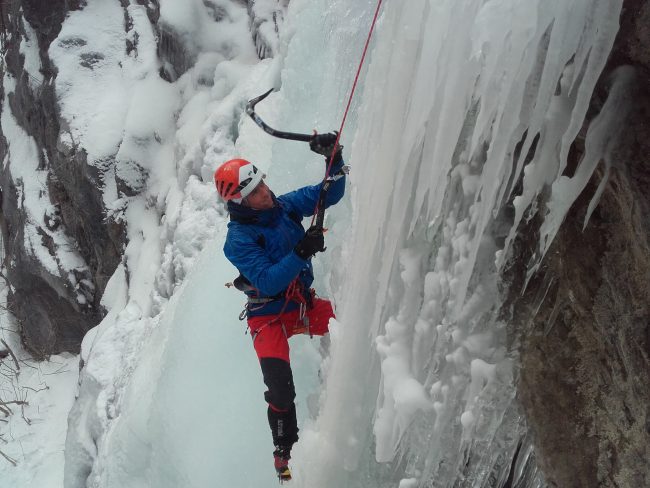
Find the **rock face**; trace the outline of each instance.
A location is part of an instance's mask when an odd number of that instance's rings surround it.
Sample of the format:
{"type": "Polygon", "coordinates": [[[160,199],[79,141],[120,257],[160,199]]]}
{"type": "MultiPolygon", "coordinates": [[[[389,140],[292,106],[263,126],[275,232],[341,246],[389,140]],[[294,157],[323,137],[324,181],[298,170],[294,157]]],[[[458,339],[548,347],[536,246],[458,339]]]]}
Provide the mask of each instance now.
{"type": "MultiPolygon", "coordinates": [[[[650,1],[626,1],[615,46],[592,103],[592,112],[596,114],[608,89],[610,73],[621,65],[633,65],[636,76],[635,90],[630,94],[634,106],[618,146],[603,195],[583,232],[583,224],[589,203],[605,173],[602,166],[571,210],[546,257],[544,265],[521,297],[513,297],[514,318],[511,323],[512,344],[519,349],[521,361],[519,396],[534,434],[538,460],[550,485],[560,487],[631,487],[650,486],[650,367],[650,158],[650,1]]],[[[524,263],[529,256],[527,243],[522,239],[518,244],[517,260],[524,263]]],[[[513,294],[519,294],[524,280],[515,270],[513,294]]],[[[580,141],[575,141],[574,162],[581,157],[580,141]]],[[[529,237],[534,240],[534,222],[530,222],[529,237]]]]}
{"type": "Polygon", "coordinates": [[[8,306],[22,324],[21,332],[25,345],[38,357],[64,350],[77,351],[82,336],[101,316],[99,299],[106,283],[119,261],[123,237],[121,231],[105,224],[100,194],[92,175],[87,173],[83,164],[83,150],[73,154],[61,152],[58,142],[60,127],[56,97],[52,81],[57,74],[47,54],[49,45],[59,32],[66,13],[81,6],[79,2],[65,2],[61,0],[47,3],[33,1],[13,2],[2,6],[3,34],[7,40],[4,56],[7,74],[16,79],[15,90],[3,99],[3,111],[10,111],[20,129],[33,140],[38,156],[38,166],[46,180],[41,191],[48,194],[51,206],[43,213],[27,208],[23,191],[27,191],[24,181],[17,175],[19,166],[25,164],[23,154],[8,147],[3,133],[0,157],[11,161],[0,173],[0,186],[2,190],[2,231],[5,254],[4,266],[11,289],[8,298],[8,306]],[[21,44],[27,40],[37,48],[41,79],[37,79],[25,67],[27,55],[21,52],[21,44]],[[56,257],[61,244],[71,247],[84,262],[70,270],[56,257]],[[42,248],[56,263],[56,267],[46,267],[30,245],[35,232],[40,237],[42,248]]]}

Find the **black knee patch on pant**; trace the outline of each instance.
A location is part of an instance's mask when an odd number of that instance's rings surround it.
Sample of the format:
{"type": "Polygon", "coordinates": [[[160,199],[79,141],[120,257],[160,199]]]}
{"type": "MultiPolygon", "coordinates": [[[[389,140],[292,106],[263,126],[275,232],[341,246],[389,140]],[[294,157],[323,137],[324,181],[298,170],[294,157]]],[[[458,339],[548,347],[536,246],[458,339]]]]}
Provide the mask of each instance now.
{"type": "Polygon", "coordinates": [[[271,406],[277,410],[284,411],[289,410],[293,405],[295,397],[295,389],[290,364],[286,361],[276,358],[262,358],[260,361],[264,382],[269,390],[265,392],[265,399],[271,406]]]}
{"type": "Polygon", "coordinates": [[[290,409],[284,412],[278,412],[269,407],[268,410],[268,420],[272,435],[274,447],[275,446],[285,449],[290,452],[292,446],[298,439],[298,431],[295,404],[290,409]]]}
{"type": "Polygon", "coordinates": [[[268,389],[265,393],[265,400],[269,403],[268,414],[268,419],[272,434],[274,445],[289,449],[298,439],[298,432],[295,405],[295,389],[290,364],[286,361],[276,358],[262,358],[260,362],[265,383],[268,389]]]}

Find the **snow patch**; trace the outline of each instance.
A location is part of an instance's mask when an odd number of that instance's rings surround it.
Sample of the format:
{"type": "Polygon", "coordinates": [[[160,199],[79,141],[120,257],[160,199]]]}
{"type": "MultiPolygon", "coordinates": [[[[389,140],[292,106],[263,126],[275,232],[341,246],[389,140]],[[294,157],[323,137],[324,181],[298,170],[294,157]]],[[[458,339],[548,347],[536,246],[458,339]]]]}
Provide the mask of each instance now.
{"type": "Polygon", "coordinates": [[[23,68],[29,77],[29,84],[32,90],[39,88],[44,79],[41,69],[42,66],[40,58],[39,48],[37,34],[27,20],[23,16],[22,22],[25,35],[21,40],[19,51],[24,57],[24,63],[23,68]]]}

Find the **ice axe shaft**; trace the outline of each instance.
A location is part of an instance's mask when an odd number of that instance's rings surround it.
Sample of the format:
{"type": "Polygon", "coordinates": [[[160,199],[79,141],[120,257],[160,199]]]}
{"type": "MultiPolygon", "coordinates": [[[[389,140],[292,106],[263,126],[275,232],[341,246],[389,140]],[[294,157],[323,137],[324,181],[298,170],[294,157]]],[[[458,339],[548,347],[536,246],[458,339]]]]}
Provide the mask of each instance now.
{"type": "Polygon", "coordinates": [[[249,101],[246,106],[246,112],[260,128],[269,134],[275,137],[292,140],[308,142],[312,140],[314,134],[304,134],[281,131],[272,128],[263,121],[255,112],[254,108],[256,104],[266,98],[273,90],[273,88],[263,94],[250,100],[249,101]]]}

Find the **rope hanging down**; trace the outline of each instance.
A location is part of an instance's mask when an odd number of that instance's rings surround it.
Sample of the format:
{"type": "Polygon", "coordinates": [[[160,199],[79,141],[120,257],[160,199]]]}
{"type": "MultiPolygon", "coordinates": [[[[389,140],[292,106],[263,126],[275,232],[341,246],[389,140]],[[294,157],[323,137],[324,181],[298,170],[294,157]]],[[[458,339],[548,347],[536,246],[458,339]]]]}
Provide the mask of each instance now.
{"type": "Polygon", "coordinates": [[[354,81],[347,103],[337,136],[332,153],[330,156],[322,186],[320,195],[315,208],[311,223],[313,226],[316,219],[316,225],[322,228],[324,219],[324,212],[319,212],[319,207],[325,204],[324,200],[329,186],[328,180],[331,168],[334,160],[337,147],[342,134],[351,104],[365,60],[370,41],[375,27],[383,0],[378,0],[377,6],[374,15],[355,77],[354,81]]]}

